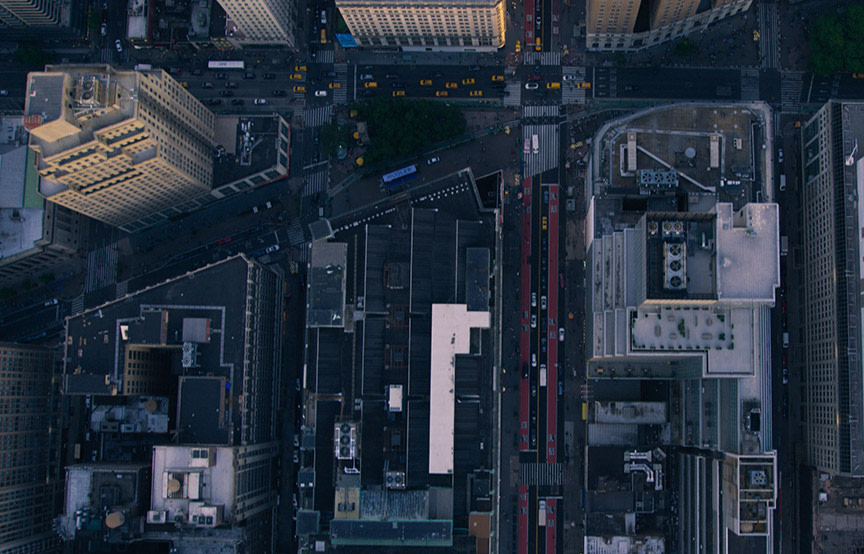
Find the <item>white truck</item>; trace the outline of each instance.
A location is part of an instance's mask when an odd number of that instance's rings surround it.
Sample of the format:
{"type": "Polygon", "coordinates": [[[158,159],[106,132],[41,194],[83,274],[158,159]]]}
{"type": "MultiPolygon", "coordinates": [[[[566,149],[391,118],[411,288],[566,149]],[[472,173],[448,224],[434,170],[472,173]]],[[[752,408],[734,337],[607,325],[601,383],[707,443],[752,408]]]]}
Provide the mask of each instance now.
{"type": "Polygon", "coordinates": [[[788,236],[782,235],[780,238],[780,252],[781,256],[786,256],[788,253],[788,236]]]}

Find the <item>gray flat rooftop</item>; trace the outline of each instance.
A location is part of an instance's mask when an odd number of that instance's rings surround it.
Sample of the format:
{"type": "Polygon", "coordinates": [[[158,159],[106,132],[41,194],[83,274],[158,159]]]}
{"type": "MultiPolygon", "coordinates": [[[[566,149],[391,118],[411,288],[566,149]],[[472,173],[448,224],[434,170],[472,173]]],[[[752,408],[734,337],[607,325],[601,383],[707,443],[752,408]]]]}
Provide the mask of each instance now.
{"type": "Polygon", "coordinates": [[[347,259],[347,244],[343,243],[317,241],[312,244],[309,283],[309,296],[307,310],[308,325],[312,327],[341,327],[343,323],[343,314],[345,307],[345,279],[347,259]]]}
{"type": "MultiPolygon", "coordinates": [[[[277,144],[279,135],[280,118],[276,116],[241,117],[225,115],[216,117],[214,143],[225,147],[225,153],[214,160],[214,189],[263,171],[276,165],[278,158],[277,144]]],[[[276,178],[281,174],[275,170],[270,179],[276,178]]]]}

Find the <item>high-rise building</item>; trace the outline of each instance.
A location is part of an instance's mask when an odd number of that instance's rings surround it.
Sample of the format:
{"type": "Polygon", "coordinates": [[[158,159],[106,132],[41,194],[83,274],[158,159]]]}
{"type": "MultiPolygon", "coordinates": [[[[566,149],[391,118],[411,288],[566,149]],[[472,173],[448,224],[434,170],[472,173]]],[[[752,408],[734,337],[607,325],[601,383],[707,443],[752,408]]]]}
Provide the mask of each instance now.
{"type": "Polygon", "coordinates": [[[502,0],[436,0],[424,3],[407,0],[337,0],[337,5],[353,37],[360,46],[400,47],[404,50],[475,51],[495,51],[505,44],[506,1],[502,0]]]}
{"type": "Polygon", "coordinates": [[[28,74],[25,124],[30,128],[30,146],[36,153],[35,163],[40,175],[39,193],[52,202],[106,223],[131,231],[144,227],[152,214],[170,206],[181,207],[195,197],[210,192],[213,176],[214,114],[163,70],[119,71],[107,65],[46,66],[46,71],[28,74]]]}
{"type": "Polygon", "coordinates": [[[19,554],[50,551],[59,541],[52,529],[52,518],[59,512],[62,500],[62,480],[59,475],[61,439],[61,426],[58,422],[60,397],[56,379],[57,359],[52,351],[38,347],[0,343],[0,427],[0,554],[19,554]]]}
{"type": "MultiPolygon", "coordinates": [[[[792,328],[792,338],[803,347],[800,358],[804,399],[804,432],[808,462],[821,471],[836,475],[864,476],[864,397],[864,384],[861,371],[864,346],[861,331],[864,325],[860,284],[864,271],[861,260],[864,253],[864,218],[857,203],[850,200],[864,195],[864,159],[859,144],[864,145],[864,103],[830,101],[801,128],[801,158],[803,169],[801,192],[803,221],[802,236],[805,299],[802,312],[804,325],[800,339],[792,328]]],[[[798,358],[793,348],[791,358],[794,364],[798,358]]]]}
{"type": "Polygon", "coordinates": [[[767,106],[672,106],[642,112],[608,123],[596,136],[586,178],[588,191],[585,221],[587,276],[585,331],[587,382],[582,394],[587,425],[586,458],[586,550],[603,550],[612,536],[616,550],[625,551],[647,536],[668,550],[685,553],[771,552],[778,479],[773,437],[771,311],[780,282],[779,205],[749,202],[755,196],[772,197],[754,176],[765,173],[771,159],[764,155],[751,159],[751,128],[771,129],[771,114],[767,106]]]}
{"type": "Polygon", "coordinates": [[[58,0],[0,0],[0,28],[9,27],[55,25],[60,22],[62,1],[58,0]]]}
{"type": "Polygon", "coordinates": [[[703,3],[698,0],[657,0],[648,4],[648,0],[587,0],[586,45],[588,49],[608,51],[621,50],[637,50],[656,45],[704,28],[709,24],[749,9],[752,0],[713,0],[709,3],[703,3]]]}
{"type": "Polygon", "coordinates": [[[286,45],[293,47],[296,43],[295,31],[296,11],[296,3],[289,0],[218,0],[227,15],[226,28],[226,38],[231,42],[239,46],[246,44],[263,44],[286,45]]]}
{"type": "Polygon", "coordinates": [[[4,170],[0,174],[0,282],[6,283],[34,278],[49,271],[55,266],[77,254],[81,237],[81,215],[46,200],[37,193],[39,178],[34,166],[35,153],[27,146],[28,136],[21,116],[0,117],[0,167],[4,170]]]}

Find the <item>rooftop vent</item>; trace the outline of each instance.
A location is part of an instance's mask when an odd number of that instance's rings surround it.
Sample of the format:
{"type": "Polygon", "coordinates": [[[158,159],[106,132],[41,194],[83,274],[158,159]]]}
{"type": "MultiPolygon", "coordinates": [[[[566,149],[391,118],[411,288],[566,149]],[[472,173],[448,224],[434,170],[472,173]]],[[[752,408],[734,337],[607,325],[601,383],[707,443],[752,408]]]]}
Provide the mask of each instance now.
{"type": "MultiPolygon", "coordinates": [[[[664,279],[664,285],[667,290],[686,290],[686,243],[680,242],[664,242],[664,260],[665,264],[664,279]]],[[[664,222],[664,226],[668,224],[674,229],[674,223],[680,224],[680,222],[664,222]]]]}
{"type": "Polygon", "coordinates": [[[344,422],[335,424],[334,435],[334,454],[337,459],[342,460],[353,460],[357,455],[357,426],[355,422],[344,422]]]}

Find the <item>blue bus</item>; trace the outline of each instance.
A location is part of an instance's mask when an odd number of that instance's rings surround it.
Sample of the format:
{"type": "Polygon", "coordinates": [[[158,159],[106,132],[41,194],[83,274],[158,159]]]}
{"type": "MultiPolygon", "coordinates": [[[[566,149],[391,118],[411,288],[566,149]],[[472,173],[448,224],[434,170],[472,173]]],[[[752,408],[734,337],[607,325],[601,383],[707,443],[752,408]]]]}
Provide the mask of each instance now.
{"type": "Polygon", "coordinates": [[[402,186],[412,181],[418,177],[417,171],[415,165],[410,165],[403,168],[383,175],[381,179],[381,187],[389,193],[396,192],[402,188],[402,186]]]}

